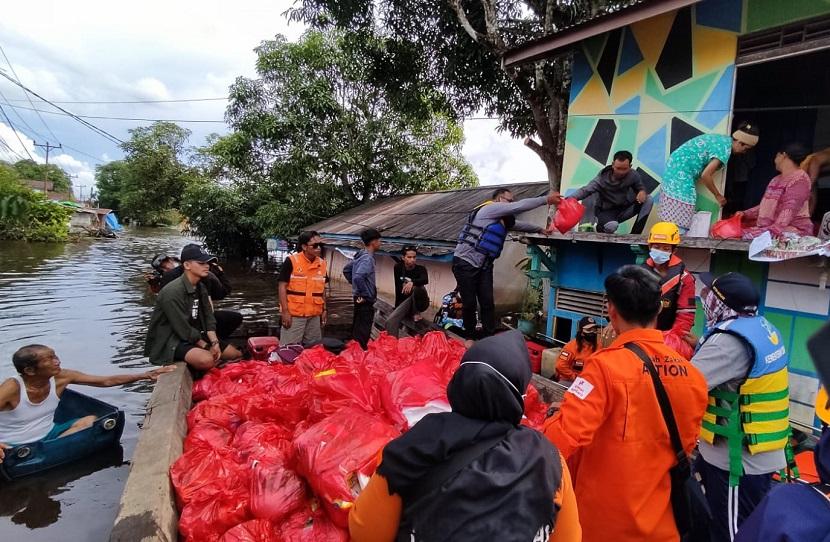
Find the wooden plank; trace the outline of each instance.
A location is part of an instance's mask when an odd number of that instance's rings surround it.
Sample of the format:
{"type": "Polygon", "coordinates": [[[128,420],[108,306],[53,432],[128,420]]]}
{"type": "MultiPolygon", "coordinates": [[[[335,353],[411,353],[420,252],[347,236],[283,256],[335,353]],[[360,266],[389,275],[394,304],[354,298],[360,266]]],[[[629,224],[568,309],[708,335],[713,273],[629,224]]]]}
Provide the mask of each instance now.
{"type": "Polygon", "coordinates": [[[176,371],[160,376],[147,407],[147,411],[132,462],[129,475],[110,537],[110,542],[147,541],[176,542],[178,538],[178,524],[179,516],[169,475],[170,466],[182,453],[183,440],[187,432],[186,415],[191,405],[192,378],[189,370],[184,363],[176,363],[176,371]]]}
{"type": "MultiPolygon", "coordinates": [[[[552,245],[554,241],[588,242],[595,243],[638,245],[647,245],[647,237],[642,235],[616,234],[609,234],[589,232],[571,232],[567,234],[554,233],[549,236],[538,234],[526,234],[520,239],[524,242],[546,246],[552,245]]],[[[699,248],[713,250],[725,250],[743,252],[748,252],[750,242],[742,240],[682,237],[681,248],[699,248]]]]}
{"type": "Polygon", "coordinates": [[[561,403],[564,397],[564,394],[568,387],[543,377],[537,374],[533,374],[531,382],[539,393],[542,400],[548,404],[561,403]]]}

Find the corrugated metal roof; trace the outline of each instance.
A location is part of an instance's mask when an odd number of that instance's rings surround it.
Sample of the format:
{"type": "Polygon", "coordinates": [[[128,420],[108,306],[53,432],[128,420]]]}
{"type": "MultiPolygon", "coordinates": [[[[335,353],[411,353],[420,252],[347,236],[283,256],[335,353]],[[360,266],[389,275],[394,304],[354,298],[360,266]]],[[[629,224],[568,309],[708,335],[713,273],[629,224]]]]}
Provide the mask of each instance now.
{"type": "Polygon", "coordinates": [[[465,220],[474,207],[489,199],[492,192],[501,186],[510,189],[516,200],[544,195],[549,191],[549,184],[545,182],[535,182],[421,193],[390,197],[364,204],[307,227],[320,233],[322,237],[335,236],[356,236],[367,227],[375,228],[386,238],[409,240],[421,245],[432,240],[441,244],[454,243],[465,220]]]}

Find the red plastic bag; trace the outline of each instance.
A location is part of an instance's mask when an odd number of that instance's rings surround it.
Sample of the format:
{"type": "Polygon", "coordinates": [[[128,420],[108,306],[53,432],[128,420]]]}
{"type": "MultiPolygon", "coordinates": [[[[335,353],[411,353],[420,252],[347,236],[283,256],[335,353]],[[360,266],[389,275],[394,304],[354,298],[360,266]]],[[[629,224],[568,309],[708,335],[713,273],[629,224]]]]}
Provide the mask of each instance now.
{"type": "Polygon", "coordinates": [[[432,360],[426,359],[410,366],[388,374],[381,384],[381,396],[384,408],[388,416],[398,428],[405,430],[413,425],[425,415],[431,412],[445,412],[450,410],[449,403],[447,398],[445,376],[441,367],[432,360]]]}
{"type": "Polygon", "coordinates": [[[311,426],[295,438],[294,446],[297,452],[297,472],[306,478],[317,496],[321,499],[332,521],[343,528],[348,526],[348,511],[360,489],[359,473],[368,478],[375,471],[378,451],[400,433],[392,427],[375,416],[353,408],[344,408],[328,418],[311,426]]]}
{"type": "Polygon", "coordinates": [[[676,334],[677,333],[667,332],[663,332],[664,343],[677,352],[687,360],[690,360],[694,353],[693,347],[685,340],[676,334]]]}
{"type": "Polygon", "coordinates": [[[209,421],[205,421],[190,429],[184,442],[184,451],[188,451],[197,447],[220,448],[226,448],[235,435],[227,427],[209,421]]]}
{"type": "Polygon", "coordinates": [[[553,225],[560,233],[564,234],[569,231],[578,224],[584,213],[585,207],[577,200],[573,198],[563,198],[557,208],[554,217],[553,225]]]}
{"type": "Polygon", "coordinates": [[[280,525],[280,536],[282,542],[349,542],[349,537],[348,531],[335,525],[323,514],[319,511],[302,510],[293,514],[280,525]]]}
{"type": "Polygon", "coordinates": [[[730,218],[717,221],[711,228],[711,236],[716,239],[738,239],[742,238],[741,213],[737,213],[730,218]]]}
{"type": "Polygon", "coordinates": [[[186,504],[195,499],[223,492],[227,487],[242,484],[247,490],[248,469],[238,464],[238,456],[232,449],[216,449],[204,447],[197,447],[182,454],[171,467],[170,472],[171,480],[174,487],[180,504],[186,504]]]}
{"type": "Polygon", "coordinates": [[[262,422],[278,422],[292,427],[308,416],[308,394],[286,395],[267,392],[245,397],[242,401],[241,409],[246,420],[262,422]]]}
{"type": "Polygon", "coordinates": [[[197,404],[187,415],[188,428],[191,430],[200,424],[204,421],[209,421],[225,427],[233,432],[245,420],[242,408],[244,405],[244,396],[223,395],[219,395],[197,404]]]}
{"type": "Polygon", "coordinates": [[[310,385],[311,402],[309,418],[315,422],[334,414],[344,408],[361,409],[366,412],[382,415],[382,407],[376,378],[372,376],[365,367],[348,368],[340,366],[315,374],[310,385]]]}
{"type": "Polygon", "coordinates": [[[223,492],[212,495],[205,495],[185,505],[180,516],[179,531],[185,538],[186,542],[217,542],[224,533],[233,527],[249,519],[248,500],[248,488],[240,488],[228,488],[223,492]]]}
{"type": "Polygon", "coordinates": [[[304,350],[295,360],[294,366],[306,375],[311,375],[330,368],[336,356],[322,347],[322,346],[304,350]]]}
{"type": "Polygon", "coordinates": [[[239,524],[227,531],[219,540],[219,542],[281,542],[282,538],[279,537],[277,529],[274,524],[269,521],[261,519],[254,519],[239,524]]]}
{"type": "Polygon", "coordinates": [[[281,465],[271,465],[255,461],[252,470],[250,489],[250,509],[254,517],[271,521],[279,525],[282,519],[303,507],[307,503],[305,485],[294,471],[287,469],[281,465]]]}
{"type": "Polygon", "coordinates": [[[542,401],[537,389],[532,383],[528,385],[525,397],[524,406],[524,417],[521,423],[534,429],[541,431],[547,414],[548,405],[542,401]]]}
{"type": "Polygon", "coordinates": [[[464,346],[461,342],[449,339],[443,332],[435,331],[426,334],[421,338],[419,348],[413,360],[428,360],[436,364],[442,368],[444,372],[444,385],[448,384],[452,376],[458,368],[461,360],[466,350],[464,346]]]}
{"type": "Polygon", "coordinates": [[[242,459],[248,462],[255,460],[272,464],[278,464],[293,467],[295,455],[291,441],[292,433],[289,429],[277,423],[244,422],[238,429],[232,441],[232,447],[238,452],[242,459]]]}

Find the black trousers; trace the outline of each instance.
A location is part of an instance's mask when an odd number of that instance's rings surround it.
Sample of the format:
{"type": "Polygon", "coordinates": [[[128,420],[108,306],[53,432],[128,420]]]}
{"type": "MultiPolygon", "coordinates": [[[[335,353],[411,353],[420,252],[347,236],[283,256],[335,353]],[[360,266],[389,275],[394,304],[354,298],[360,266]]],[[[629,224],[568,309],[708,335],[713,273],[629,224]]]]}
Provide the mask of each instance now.
{"type": "Polygon", "coordinates": [[[214,310],[214,316],[216,320],[216,330],[217,336],[221,339],[226,339],[241,325],[243,318],[240,312],[225,310],[214,310]]]}
{"type": "Polygon", "coordinates": [[[386,324],[386,331],[391,335],[395,337],[399,337],[399,330],[401,322],[404,318],[411,318],[416,313],[422,312],[428,308],[430,304],[429,296],[424,286],[414,286],[410,295],[407,296],[401,304],[397,306],[387,319],[386,324]]]}
{"type": "Polygon", "coordinates": [[[355,302],[353,305],[353,319],[352,336],[361,346],[366,351],[368,344],[370,338],[374,320],[374,302],[369,302],[365,301],[359,304],[355,302]]]}
{"type": "Polygon", "coordinates": [[[495,309],[493,289],[493,262],[487,261],[482,268],[476,268],[466,261],[456,257],[453,261],[452,270],[457,283],[457,289],[461,295],[463,306],[463,319],[466,338],[474,338],[476,334],[476,311],[478,307],[482,326],[482,337],[493,335],[495,331],[495,309]]]}

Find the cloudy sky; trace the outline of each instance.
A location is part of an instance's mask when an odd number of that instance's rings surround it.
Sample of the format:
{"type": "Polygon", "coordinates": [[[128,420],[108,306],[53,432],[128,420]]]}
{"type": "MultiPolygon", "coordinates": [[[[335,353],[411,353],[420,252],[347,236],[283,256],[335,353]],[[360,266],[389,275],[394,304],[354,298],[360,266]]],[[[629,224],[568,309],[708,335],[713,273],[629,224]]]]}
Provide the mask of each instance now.
{"type": "MultiPolygon", "coordinates": [[[[192,131],[191,145],[201,145],[207,133],[227,131],[222,121],[228,87],[237,76],[254,76],[254,46],[278,33],[295,40],[304,30],[296,23],[289,24],[283,15],[292,1],[147,0],[140,2],[86,0],[82,2],[43,1],[34,3],[17,2],[5,4],[0,22],[0,43],[21,82],[39,94],[80,116],[152,119],[175,119],[192,131]],[[161,103],[104,103],[100,102],[157,102],[161,103]],[[180,122],[184,120],[217,121],[213,122],[180,122]],[[203,101],[173,102],[169,101],[196,99],[203,101]]],[[[89,130],[68,116],[54,114],[55,109],[33,97],[34,112],[24,91],[0,77],[0,102],[12,125],[0,114],[0,159],[13,160],[30,155],[42,162],[46,153],[33,142],[62,143],[63,149],[52,151],[49,158],[75,176],[76,194],[82,185],[87,195],[94,182],[94,166],[122,156],[117,144],[89,130]]],[[[495,120],[469,120],[465,126],[466,141],[464,152],[484,185],[545,179],[544,167],[535,155],[519,142],[495,131],[495,120]]],[[[127,130],[150,122],[88,118],[90,122],[121,139],[128,139],[127,130]]],[[[5,58],[0,57],[0,70],[13,77],[5,58]]]]}

